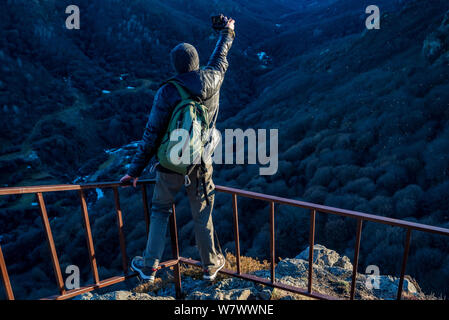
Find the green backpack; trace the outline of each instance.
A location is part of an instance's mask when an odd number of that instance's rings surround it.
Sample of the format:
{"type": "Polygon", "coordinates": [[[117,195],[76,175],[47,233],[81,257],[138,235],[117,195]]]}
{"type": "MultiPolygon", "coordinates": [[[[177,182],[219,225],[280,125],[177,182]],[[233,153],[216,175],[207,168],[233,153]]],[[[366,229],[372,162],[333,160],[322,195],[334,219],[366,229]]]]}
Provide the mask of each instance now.
{"type": "Polygon", "coordinates": [[[170,80],[165,83],[171,83],[176,87],[181,97],[181,102],[178,103],[173,112],[166,132],[157,151],[157,157],[160,164],[165,168],[183,175],[186,177],[186,185],[190,185],[188,176],[196,166],[201,164],[204,147],[207,141],[207,135],[210,123],[209,116],[207,109],[201,102],[194,100],[188,92],[179,84],[174,80],[170,80]]]}

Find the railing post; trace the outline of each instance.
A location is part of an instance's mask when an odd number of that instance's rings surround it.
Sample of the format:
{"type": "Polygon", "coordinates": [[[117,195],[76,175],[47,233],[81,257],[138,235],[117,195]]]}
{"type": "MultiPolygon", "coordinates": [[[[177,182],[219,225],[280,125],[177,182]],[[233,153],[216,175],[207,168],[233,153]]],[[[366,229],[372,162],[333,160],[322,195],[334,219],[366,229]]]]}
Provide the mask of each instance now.
{"type": "Polygon", "coordinates": [[[308,292],[312,294],[312,289],[313,269],[313,257],[314,247],[315,227],[315,222],[316,210],[312,209],[310,213],[310,223],[309,244],[309,258],[308,262],[309,266],[308,281],[308,292]]]}
{"type": "Polygon", "coordinates": [[[360,243],[362,228],[362,224],[363,220],[359,217],[357,220],[357,231],[355,244],[355,248],[353,265],[353,269],[351,287],[350,296],[350,300],[354,300],[356,284],[357,271],[358,267],[358,262],[360,247],[360,243]]]}
{"type": "Polygon", "coordinates": [[[176,212],[175,203],[172,206],[172,213],[170,216],[170,230],[172,250],[173,255],[174,259],[178,260],[177,264],[174,267],[174,276],[176,296],[177,299],[181,299],[182,297],[181,272],[180,274],[179,250],[177,230],[176,219],[176,212]]]}
{"type": "Polygon", "coordinates": [[[83,190],[80,190],[79,193],[81,204],[82,213],[86,236],[87,246],[89,253],[89,258],[91,266],[94,283],[98,285],[100,281],[97,267],[96,258],[91,229],[88,212],[85,196],[83,190]]]}
{"type": "Polygon", "coordinates": [[[233,216],[234,230],[235,246],[236,262],[237,274],[241,274],[240,254],[239,235],[238,211],[237,202],[237,195],[233,193],[232,197],[233,201],[233,216]]]}
{"type": "Polygon", "coordinates": [[[121,249],[122,261],[122,265],[124,273],[126,276],[128,273],[128,266],[126,248],[125,238],[123,229],[124,225],[123,224],[122,213],[121,209],[120,204],[118,189],[119,188],[115,187],[113,188],[115,204],[117,219],[118,228],[120,245],[121,249]]]}
{"type": "Polygon", "coordinates": [[[141,187],[142,193],[142,197],[144,210],[144,214],[146,226],[146,231],[148,237],[149,232],[149,228],[150,218],[149,213],[148,200],[147,193],[146,184],[142,184],[141,187]]]}
{"type": "MultiPolygon", "coordinates": [[[[357,219],[357,233],[356,237],[350,298],[354,300],[362,229],[363,220],[407,229],[397,296],[399,301],[402,297],[405,275],[410,248],[411,236],[412,231],[420,231],[449,236],[449,229],[430,226],[422,224],[366,214],[358,212],[316,205],[294,200],[266,195],[227,187],[216,186],[216,190],[232,194],[233,198],[233,204],[237,259],[237,269],[240,270],[240,256],[238,224],[237,196],[241,196],[265,201],[270,203],[270,233],[271,279],[262,278],[252,275],[242,274],[223,269],[223,273],[233,276],[276,288],[320,299],[327,299],[332,297],[312,291],[314,246],[315,239],[316,215],[317,210],[324,213],[333,214],[357,219]],[[308,290],[277,282],[275,278],[275,234],[274,211],[275,203],[310,209],[309,262],[309,275],[308,290]]],[[[113,188],[114,193],[122,256],[125,273],[127,272],[127,260],[122,214],[120,206],[118,188],[120,184],[112,183],[94,183],[83,185],[66,185],[0,188],[0,195],[23,194],[36,194],[50,252],[56,279],[61,295],[55,295],[48,298],[55,299],[69,299],[79,294],[121,282],[136,275],[116,276],[99,282],[92,236],[85,196],[82,190],[96,188],[113,188]],[[87,242],[95,284],[88,285],[78,289],[69,291],[64,288],[63,279],[45,203],[43,195],[44,192],[70,191],[77,190],[80,194],[82,211],[87,242]]],[[[180,262],[202,267],[200,262],[180,257],[178,243],[175,207],[173,203],[173,212],[170,216],[173,254],[177,258],[161,264],[161,268],[175,266],[175,284],[177,297],[181,297],[181,285],[180,262]]],[[[4,285],[7,299],[13,300],[14,296],[2,250],[0,244],[0,276],[4,285]]],[[[146,189],[142,187],[142,194],[143,198],[148,230],[149,214],[147,203],[146,189]]],[[[141,183],[153,183],[145,180],[141,183]]]]}
{"type": "Polygon", "coordinates": [[[401,273],[398,287],[397,300],[401,300],[403,288],[403,284],[405,275],[409,251],[411,238],[411,229],[407,229],[406,237],[406,241],[404,251],[402,264],[401,269],[401,273]]]}
{"type": "Polygon", "coordinates": [[[42,220],[45,231],[48,244],[51,255],[53,267],[55,274],[57,285],[61,295],[65,294],[66,290],[65,289],[61,270],[60,266],[52,233],[43,196],[42,193],[38,192],[37,195],[42,220]]]}
{"type": "Polygon", "coordinates": [[[271,261],[271,282],[275,284],[275,235],[274,214],[274,202],[270,202],[270,241],[271,261]]]}
{"type": "Polygon", "coordinates": [[[14,296],[10,281],[8,274],[6,265],[2,251],[1,246],[0,247],[0,268],[2,279],[2,281],[4,285],[6,296],[8,300],[14,300],[14,296]]]}

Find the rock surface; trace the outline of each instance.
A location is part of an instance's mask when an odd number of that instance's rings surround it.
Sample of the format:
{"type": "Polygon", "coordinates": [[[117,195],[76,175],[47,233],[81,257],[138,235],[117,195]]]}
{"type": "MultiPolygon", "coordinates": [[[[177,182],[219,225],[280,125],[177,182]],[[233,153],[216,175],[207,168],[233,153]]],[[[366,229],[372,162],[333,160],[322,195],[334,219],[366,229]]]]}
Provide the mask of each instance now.
{"type": "Polygon", "coordinates": [[[423,55],[431,64],[436,62],[441,64],[449,61],[449,10],[445,15],[445,16],[440,26],[425,39],[423,45],[423,55]]]}
{"type": "Polygon", "coordinates": [[[81,295],[79,300],[174,300],[174,297],[167,297],[155,296],[151,294],[147,293],[137,293],[129,291],[122,290],[108,293],[101,295],[94,293],[89,292],[81,295]]]}
{"type": "MultiPolygon", "coordinates": [[[[182,282],[186,300],[240,300],[303,299],[304,297],[237,278],[228,278],[212,283],[183,276],[182,282]]],[[[340,255],[335,251],[318,244],[314,246],[314,267],[313,282],[314,291],[325,294],[338,297],[342,299],[349,298],[353,265],[348,257],[340,255]]],[[[366,299],[370,300],[385,299],[395,299],[398,289],[399,279],[388,275],[367,275],[359,273],[357,277],[356,288],[356,299],[366,299]]],[[[308,269],[308,258],[309,252],[308,248],[294,258],[288,258],[280,261],[276,267],[276,280],[282,283],[307,289],[308,269]]],[[[81,296],[81,300],[140,300],[173,299],[175,295],[173,285],[169,285],[155,292],[145,293],[135,293],[128,291],[118,291],[102,295],[88,293],[81,296]]],[[[410,299],[427,299],[415,281],[407,277],[404,281],[403,290],[403,297],[410,299]]],[[[261,270],[253,273],[258,277],[270,278],[270,270],[261,270]]]]}

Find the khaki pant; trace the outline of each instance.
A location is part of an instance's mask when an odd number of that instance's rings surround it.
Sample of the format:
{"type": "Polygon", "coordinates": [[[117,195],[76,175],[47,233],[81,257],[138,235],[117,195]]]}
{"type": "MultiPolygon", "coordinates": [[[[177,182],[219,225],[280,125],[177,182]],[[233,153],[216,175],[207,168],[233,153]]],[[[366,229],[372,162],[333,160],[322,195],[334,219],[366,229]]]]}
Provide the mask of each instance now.
{"type": "MultiPolygon", "coordinates": [[[[177,174],[157,171],[156,181],[152,201],[150,229],[148,240],[144,254],[145,266],[156,268],[160,261],[164,250],[166,233],[169,217],[172,212],[172,207],[177,193],[185,183],[184,176],[177,174]]],[[[212,218],[212,214],[214,201],[214,192],[215,186],[212,180],[212,166],[208,166],[205,178],[205,183],[209,201],[209,206],[205,197],[202,179],[197,179],[197,168],[189,176],[191,183],[186,189],[190,204],[194,225],[195,238],[201,259],[204,268],[210,268],[218,265],[217,254],[214,242],[214,230],[212,218]]]]}

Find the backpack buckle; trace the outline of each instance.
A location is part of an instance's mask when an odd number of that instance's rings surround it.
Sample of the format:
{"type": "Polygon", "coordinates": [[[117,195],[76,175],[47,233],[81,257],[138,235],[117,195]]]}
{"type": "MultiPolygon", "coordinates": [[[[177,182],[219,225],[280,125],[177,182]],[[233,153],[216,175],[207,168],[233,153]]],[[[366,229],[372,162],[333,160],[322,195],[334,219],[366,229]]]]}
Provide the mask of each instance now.
{"type": "Polygon", "coordinates": [[[184,183],[185,187],[187,187],[191,185],[191,181],[188,175],[185,175],[184,178],[184,183]]]}

